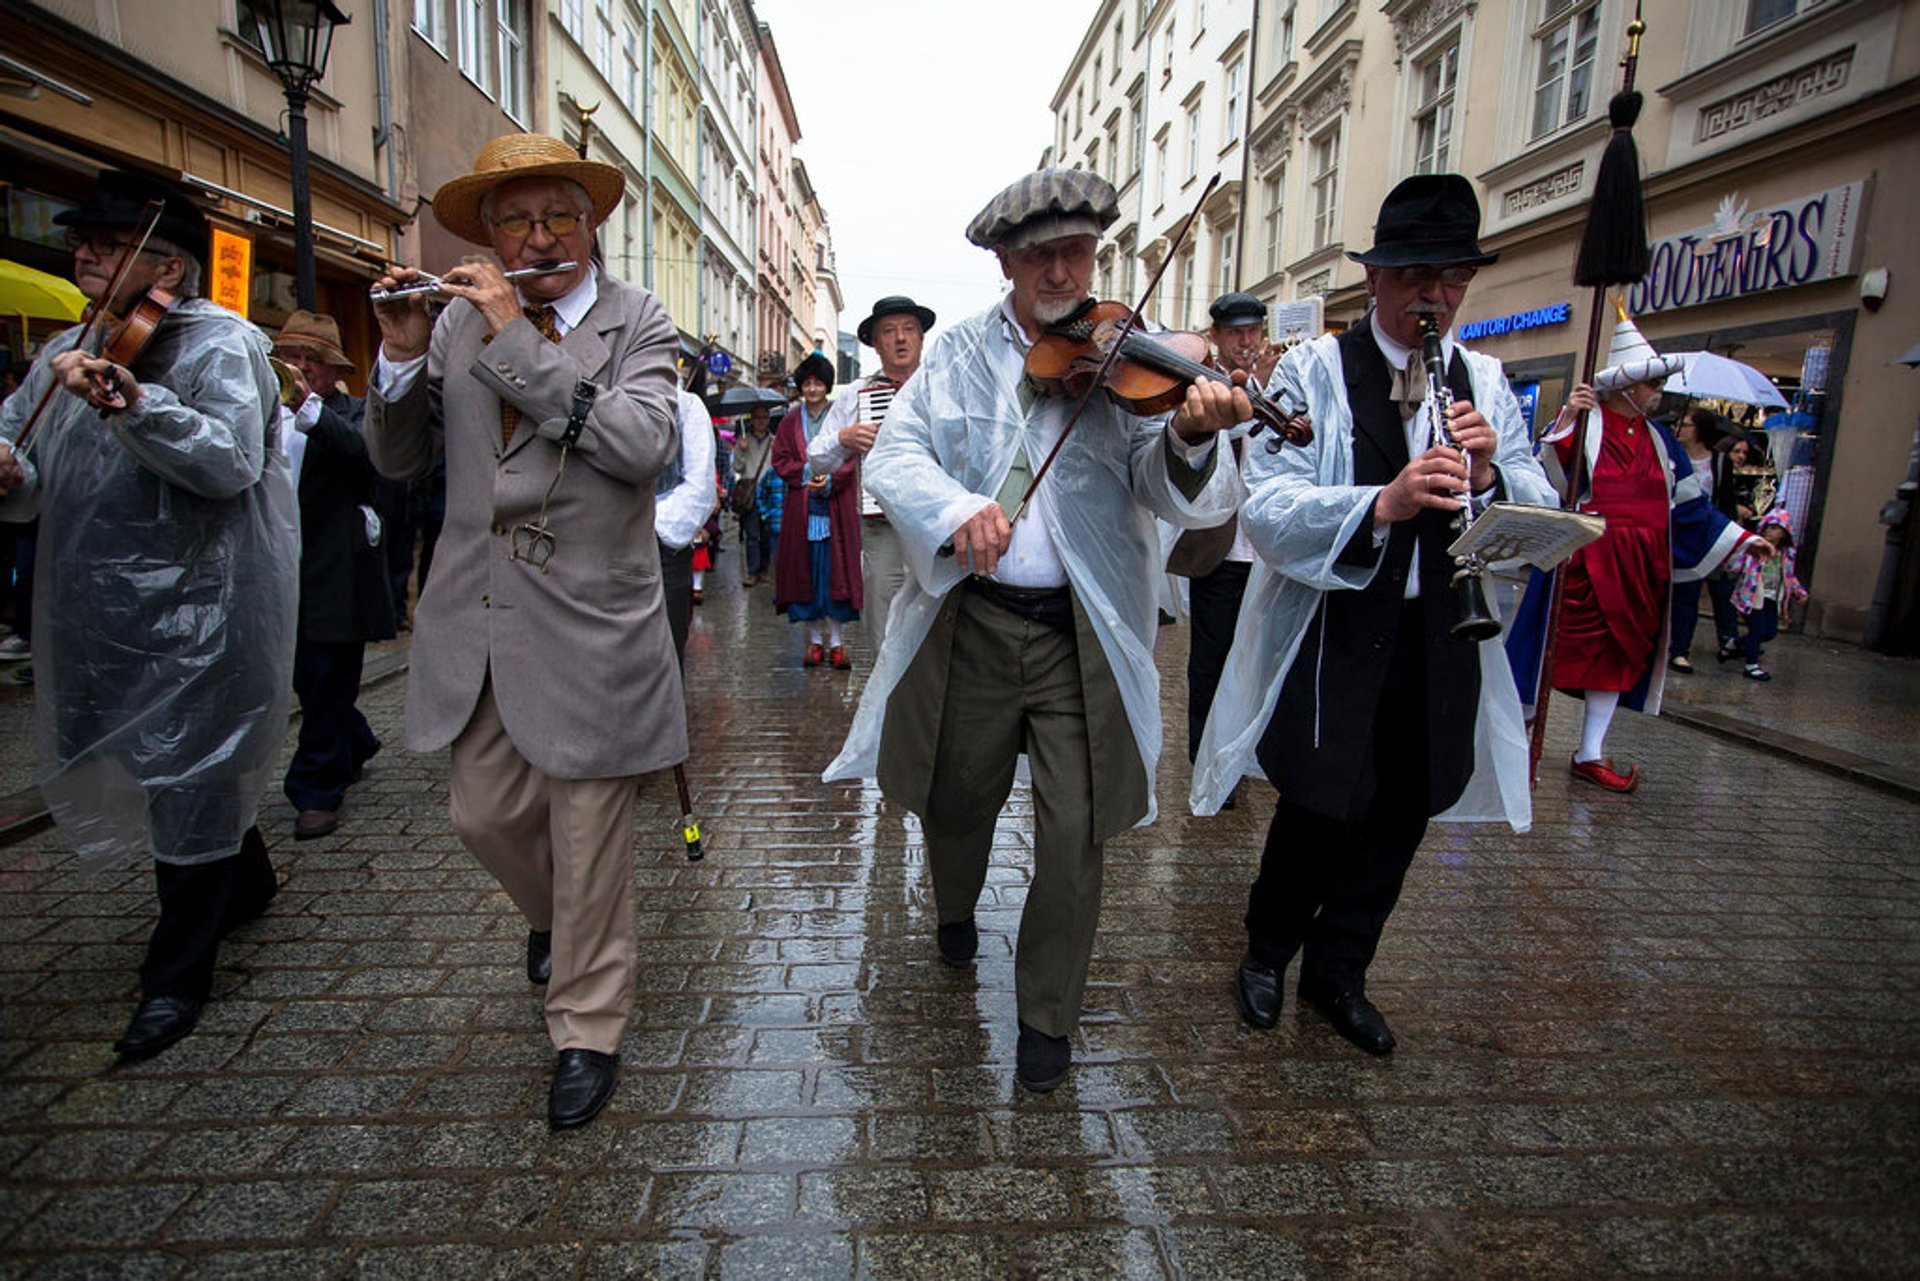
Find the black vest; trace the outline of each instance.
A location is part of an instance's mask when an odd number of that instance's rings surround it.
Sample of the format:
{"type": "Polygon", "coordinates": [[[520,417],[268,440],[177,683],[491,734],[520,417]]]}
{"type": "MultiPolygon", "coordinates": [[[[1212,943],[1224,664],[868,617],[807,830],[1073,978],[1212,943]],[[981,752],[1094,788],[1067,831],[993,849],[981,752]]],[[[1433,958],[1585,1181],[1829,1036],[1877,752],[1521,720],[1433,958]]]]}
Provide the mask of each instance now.
{"type": "MultiPolygon", "coordinates": [[[[1452,514],[1428,511],[1390,527],[1377,572],[1366,589],[1328,591],[1308,628],[1257,751],[1266,774],[1293,803],[1332,818],[1358,818],[1384,786],[1432,815],[1455,803],[1473,770],[1473,735],[1480,685],[1478,646],[1449,634],[1461,615],[1446,547],[1453,541],[1452,514]],[[1423,778],[1379,778],[1376,763],[1384,756],[1404,756],[1425,765],[1423,778]],[[1420,596],[1406,601],[1405,586],[1416,543],[1420,549],[1420,596]],[[1375,743],[1377,735],[1424,739],[1424,748],[1414,742],[1375,743]],[[1397,653],[1411,634],[1419,636],[1420,653],[1397,653]]],[[[1407,465],[1410,456],[1399,406],[1390,398],[1391,371],[1364,319],[1337,339],[1353,418],[1352,453],[1355,485],[1386,485],[1407,465]]],[[[1457,348],[1448,375],[1455,399],[1474,400],[1474,385],[1457,348]]],[[[1371,523],[1358,533],[1343,558],[1361,565],[1373,559],[1371,523]]]]}

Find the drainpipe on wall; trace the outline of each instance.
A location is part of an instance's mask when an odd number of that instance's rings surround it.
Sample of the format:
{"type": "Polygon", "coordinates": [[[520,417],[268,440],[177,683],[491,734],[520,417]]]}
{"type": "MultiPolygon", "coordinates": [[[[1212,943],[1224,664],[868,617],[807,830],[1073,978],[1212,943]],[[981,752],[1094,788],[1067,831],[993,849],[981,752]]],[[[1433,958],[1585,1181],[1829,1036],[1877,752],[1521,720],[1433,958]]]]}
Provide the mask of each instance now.
{"type": "Polygon", "coordinates": [[[655,274],[652,207],[652,163],[654,140],[652,131],[655,84],[653,42],[654,0],[646,0],[644,15],[645,60],[643,64],[643,112],[642,125],[647,144],[643,152],[643,198],[642,207],[643,271],[645,288],[655,292],[655,274]]]}
{"type": "Polygon", "coordinates": [[[387,172],[385,190],[389,198],[397,200],[397,171],[393,140],[394,133],[389,38],[388,0],[374,0],[374,35],[376,74],[376,101],[378,117],[378,128],[373,140],[377,152],[384,149],[387,172]]]}

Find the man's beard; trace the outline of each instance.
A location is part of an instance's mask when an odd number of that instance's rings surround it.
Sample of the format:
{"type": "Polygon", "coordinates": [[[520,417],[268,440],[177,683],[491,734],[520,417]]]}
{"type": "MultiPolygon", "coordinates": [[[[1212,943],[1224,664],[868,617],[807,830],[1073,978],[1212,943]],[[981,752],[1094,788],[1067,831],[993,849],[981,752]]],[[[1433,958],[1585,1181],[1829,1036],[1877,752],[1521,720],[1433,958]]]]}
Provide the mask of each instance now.
{"type": "Polygon", "coordinates": [[[1084,299],[1072,298],[1055,302],[1036,300],[1031,309],[1034,318],[1044,324],[1054,324],[1064,319],[1078,309],[1084,299]]]}

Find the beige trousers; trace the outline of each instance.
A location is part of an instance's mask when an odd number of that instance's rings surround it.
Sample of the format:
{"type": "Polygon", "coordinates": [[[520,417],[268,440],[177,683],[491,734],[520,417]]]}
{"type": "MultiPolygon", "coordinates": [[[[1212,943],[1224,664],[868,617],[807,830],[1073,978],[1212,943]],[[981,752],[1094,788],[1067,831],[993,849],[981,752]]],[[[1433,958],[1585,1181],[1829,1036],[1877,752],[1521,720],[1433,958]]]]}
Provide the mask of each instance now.
{"type": "Polygon", "coordinates": [[[527,762],[513,745],[500,718],[489,679],[471,719],[451,747],[451,822],[461,841],[500,883],[535,931],[552,930],[552,977],[545,994],[545,1018],[554,1047],[618,1053],[631,1014],[637,964],[632,822],[638,776],[585,780],[551,778],[527,762]]]}

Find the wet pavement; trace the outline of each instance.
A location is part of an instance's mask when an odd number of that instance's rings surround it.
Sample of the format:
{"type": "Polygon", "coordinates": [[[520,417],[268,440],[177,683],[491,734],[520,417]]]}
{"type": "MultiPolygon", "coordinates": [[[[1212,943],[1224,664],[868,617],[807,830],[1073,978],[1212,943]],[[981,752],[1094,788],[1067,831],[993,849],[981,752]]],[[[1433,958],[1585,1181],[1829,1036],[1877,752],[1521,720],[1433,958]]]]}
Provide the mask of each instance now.
{"type": "MultiPolygon", "coordinates": [[[[1401,1038],[1390,1059],[1364,1057],[1292,1001],[1271,1033],[1242,1027],[1230,992],[1244,902],[1273,792],[1249,783],[1235,812],[1188,818],[1178,746],[1159,774],[1162,822],[1109,844],[1103,921],[1069,1083],[1043,1098],[1013,1084],[1012,942],[1027,880],[1030,804],[1016,791],[981,907],[981,962],[959,973],[935,960],[931,901],[917,825],[865,787],[819,785],[870,658],[856,638],[854,673],[801,668],[798,639],[756,592],[730,585],[726,555],[698,614],[688,657],[696,748],[689,767],[709,857],[686,862],[669,777],[647,779],[635,827],[643,988],[614,1104],[585,1132],[549,1135],[542,1112],[551,1053],[520,963],[525,927],[447,829],[445,757],[379,756],[333,837],[296,846],[277,792],[263,811],[285,885],[269,913],[230,941],[202,1030],[148,1064],[115,1068],[109,1045],[128,1015],[153,906],[149,872],[79,873],[50,832],[27,832],[0,857],[0,1276],[1280,1276],[1307,1273],[1916,1273],[1920,1260],[1920,803],[1842,760],[1913,768],[1914,667],[1783,637],[1765,687],[1705,663],[1662,720],[1622,716],[1609,745],[1649,776],[1632,797],[1579,789],[1551,762],[1536,793],[1536,829],[1435,828],[1389,929],[1370,988],[1401,1038]],[[1859,704],[1828,705],[1849,680],[1859,704]]],[[[1169,738],[1181,742],[1185,631],[1159,637],[1169,738]]],[[[362,697],[377,731],[398,741],[403,675],[362,697]]],[[[1564,699],[1548,728],[1549,762],[1565,760],[1574,726],[1564,699]]]]}

